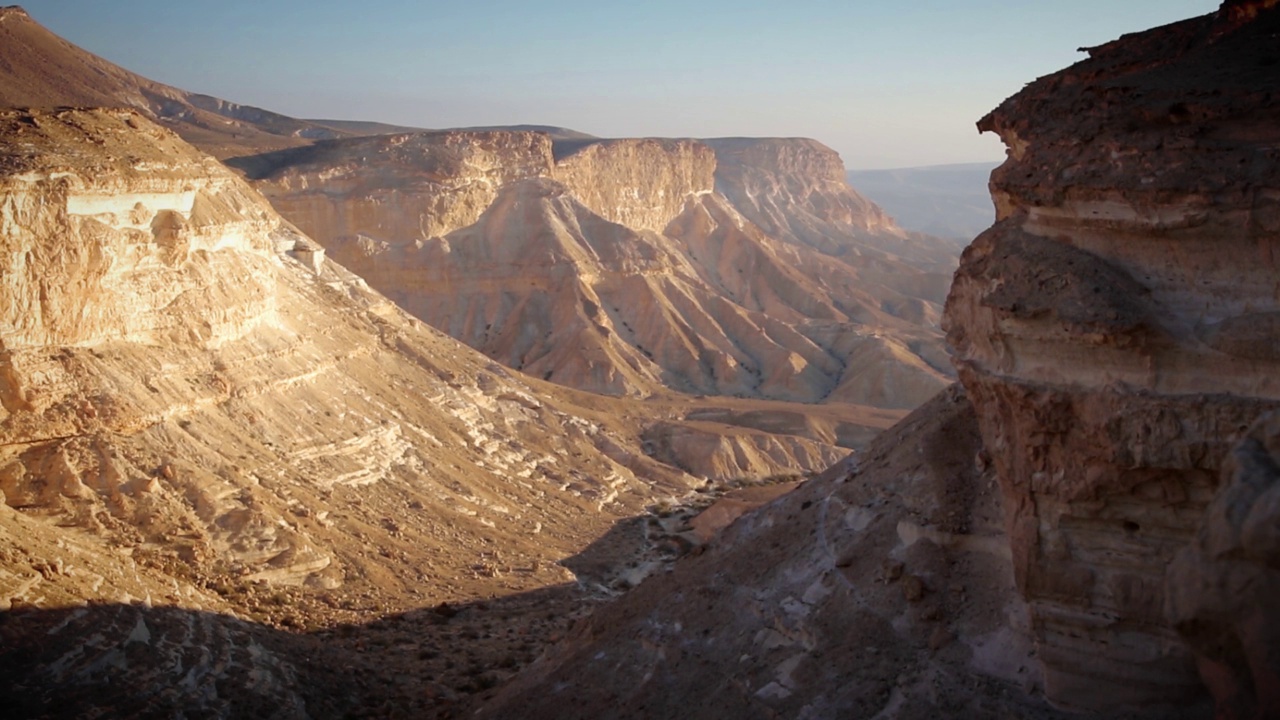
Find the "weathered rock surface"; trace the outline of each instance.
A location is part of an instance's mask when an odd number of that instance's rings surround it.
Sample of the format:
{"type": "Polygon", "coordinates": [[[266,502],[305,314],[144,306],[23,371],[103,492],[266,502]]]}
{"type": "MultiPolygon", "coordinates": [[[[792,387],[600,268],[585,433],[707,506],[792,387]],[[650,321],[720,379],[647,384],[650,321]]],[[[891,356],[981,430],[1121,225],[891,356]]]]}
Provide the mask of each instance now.
{"type": "Polygon", "coordinates": [[[742,215],[772,237],[795,244],[811,247],[825,254],[840,257],[859,266],[889,259],[906,260],[918,267],[936,270],[942,276],[935,281],[944,293],[953,267],[957,244],[902,230],[882,209],[849,186],[843,163],[835,151],[808,138],[719,138],[702,140],[714,150],[717,162],[715,180],[716,190],[725,196],[742,215]]]}
{"type": "MultiPolygon", "coordinates": [[[[974,466],[981,446],[974,413],[962,391],[955,387],[932,400],[874,442],[859,463],[840,465],[730,526],[700,555],[682,560],[671,573],[652,577],[633,591],[580,623],[560,648],[522,673],[479,713],[481,717],[571,718],[866,717],[897,718],[975,717],[1071,718],[1033,698],[1040,681],[1026,607],[1016,589],[994,472],[974,466]]],[[[1205,708],[1165,707],[1151,717],[1194,717],[1205,708]]]]}
{"type": "Polygon", "coordinates": [[[1274,42],[1280,18],[1272,3],[1227,3],[1219,13],[1120,38],[1090,51],[1090,59],[1031,84],[981,121],[979,128],[1000,133],[1010,157],[991,177],[999,221],[965,252],[947,306],[948,337],[1001,481],[1018,585],[1028,601],[1047,694],[1054,703],[1091,710],[1195,696],[1202,692],[1191,653],[1165,616],[1166,566],[1194,535],[1238,438],[1263,413],[1280,405],[1280,342],[1275,319],[1280,311],[1280,167],[1273,149],[1280,138],[1280,111],[1272,100],[1280,89],[1274,42]]]}
{"type": "Polygon", "coordinates": [[[713,152],[702,143],[690,140],[642,138],[608,140],[556,141],[556,162],[552,175],[589,209],[607,220],[641,231],[662,232],[672,220],[682,212],[689,197],[709,193],[713,188],[716,160],[713,152]]]}
{"type": "Polygon", "coordinates": [[[481,713],[498,718],[518,707],[529,717],[587,717],[608,708],[622,717],[1056,717],[1083,712],[1095,717],[1207,717],[1215,694],[1219,717],[1272,717],[1277,709],[1275,483],[1280,475],[1274,413],[1280,402],[1276,325],[1280,247],[1276,90],[1280,8],[1273,2],[1228,2],[1219,13],[1137,34],[1092,50],[1092,59],[1031,84],[981,122],[1009,144],[1009,160],[992,176],[999,221],[966,250],[948,300],[946,325],[964,388],[932,401],[876,440],[857,466],[835,469],[730,525],[706,550],[591,617],[562,648],[515,680],[481,713]]]}
{"type": "Polygon", "coordinates": [[[1223,485],[1211,503],[1193,544],[1178,553],[1165,580],[1165,600],[1167,617],[1195,652],[1201,675],[1217,700],[1220,718],[1280,717],[1280,661],[1275,654],[1280,645],[1280,609],[1274,600],[1280,595],[1280,480],[1280,416],[1272,414],[1257,424],[1243,439],[1224,468],[1223,485]]]}
{"type": "Polygon", "coordinates": [[[287,519],[296,503],[386,482],[410,484],[424,505],[488,535],[498,520],[515,532],[535,521],[521,519],[529,498],[501,497],[507,490],[545,496],[535,483],[566,489],[562,476],[581,474],[568,496],[598,509],[615,501],[649,466],[668,481],[690,483],[639,454],[638,439],[629,440],[548,404],[533,388],[403,314],[339,267],[325,261],[251,189],[212,160],[130,111],[14,112],[0,115],[4,274],[0,345],[4,351],[1,429],[4,445],[0,485],[10,506],[67,516],[86,528],[121,532],[126,540],[184,546],[208,563],[241,566],[247,574],[282,582],[332,584],[344,575],[321,539],[334,523],[287,519]],[[571,450],[595,457],[596,471],[564,459],[571,450]],[[486,491],[475,484],[487,474],[496,485],[486,491]],[[509,480],[511,472],[527,480],[524,487],[509,480]]]}

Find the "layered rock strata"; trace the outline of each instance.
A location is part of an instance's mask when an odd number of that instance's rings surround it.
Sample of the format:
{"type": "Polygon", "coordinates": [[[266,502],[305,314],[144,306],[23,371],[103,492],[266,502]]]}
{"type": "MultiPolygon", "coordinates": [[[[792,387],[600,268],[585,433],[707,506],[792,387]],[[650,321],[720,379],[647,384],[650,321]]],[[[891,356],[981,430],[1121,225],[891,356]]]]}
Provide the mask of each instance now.
{"type": "MultiPolygon", "coordinates": [[[[799,437],[770,442],[761,432],[718,428],[723,457],[707,463],[682,450],[664,456],[700,476],[648,456],[641,432],[656,415],[679,425],[679,411],[655,403],[644,410],[594,397],[589,408],[543,384],[518,377],[411,318],[333,262],[223,166],[129,110],[0,113],[0,252],[3,262],[0,344],[0,488],[9,507],[100,534],[105,542],[150,548],[202,577],[224,573],[265,582],[333,588],[377,568],[400,593],[417,594],[416,571],[394,552],[365,554],[369,548],[399,548],[415,557],[449,546],[460,549],[546,526],[549,533],[526,549],[545,560],[558,559],[601,528],[609,511],[634,512],[657,494],[681,494],[709,477],[724,479],[790,472],[836,460],[843,451],[799,437]]],[[[32,598],[14,589],[5,602],[32,598]]]]}
{"type": "Polygon", "coordinates": [[[714,152],[698,141],[648,138],[633,139],[569,141],[556,141],[556,163],[551,174],[588,208],[607,220],[640,231],[662,232],[673,219],[681,213],[690,197],[711,193],[716,162],[714,152]]]}
{"type": "Polygon", "coordinates": [[[740,213],[770,236],[789,243],[805,246],[859,265],[893,257],[949,276],[954,267],[954,257],[959,245],[903,230],[878,206],[849,186],[843,162],[835,151],[815,140],[804,138],[718,138],[701,140],[714,150],[716,160],[715,187],[740,213]]]}
{"type": "Polygon", "coordinates": [[[1219,717],[1275,717],[1280,715],[1280,662],[1275,653],[1280,644],[1280,609],[1274,599],[1280,595],[1280,460],[1280,417],[1273,413],[1257,423],[1236,448],[1224,470],[1222,486],[1209,508],[1193,543],[1177,554],[1165,580],[1165,615],[1196,654],[1199,672],[1217,700],[1219,717]]]}
{"type": "Polygon", "coordinates": [[[1236,442],[1261,414],[1280,405],[1280,272],[1280,165],[1273,150],[1280,137],[1275,95],[1280,89],[1274,42],[1280,15],[1269,3],[1227,3],[1219,13],[1128,36],[1089,50],[1090,59],[1031,84],[983,119],[978,127],[1001,135],[1010,157],[991,177],[999,221],[966,250],[948,301],[946,323],[960,376],[974,402],[986,447],[999,473],[1018,585],[1027,600],[1049,698],[1058,704],[1093,709],[1195,696],[1202,691],[1191,653],[1165,615],[1165,567],[1199,526],[1236,442]]]}

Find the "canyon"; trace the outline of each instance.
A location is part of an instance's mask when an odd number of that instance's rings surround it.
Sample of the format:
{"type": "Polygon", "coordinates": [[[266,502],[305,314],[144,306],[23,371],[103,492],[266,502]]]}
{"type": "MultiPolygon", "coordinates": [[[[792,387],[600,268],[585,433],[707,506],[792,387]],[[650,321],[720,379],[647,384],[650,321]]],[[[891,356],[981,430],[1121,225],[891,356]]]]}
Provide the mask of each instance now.
{"type": "MultiPolygon", "coordinates": [[[[104,678],[95,668],[118,665],[113,645],[85,651],[86,634],[68,631],[52,643],[39,624],[44,609],[71,608],[54,625],[106,622],[94,608],[139,619],[121,630],[172,639],[179,667],[221,683],[211,657],[188,658],[192,617],[175,611],[157,626],[141,607],[201,611],[200,631],[252,656],[263,633],[234,618],[321,632],[394,614],[559,588],[550,604],[526,604],[525,637],[507,637],[493,647],[495,665],[517,645],[532,651],[555,633],[538,631],[554,608],[579,613],[598,592],[559,563],[655,501],[746,476],[803,474],[846,455],[832,444],[839,421],[812,418],[795,429],[827,441],[687,417],[693,408],[678,396],[634,402],[573,391],[511,372],[411,317],[325,255],[228,169],[130,109],[0,112],[0,219],[5,260],[0,428],[0,519],[6,539],[0,594],[6,613],[4,663],[16,663],[12,683],[36,682],[45,690],[104,678]],[[49,667],[30,664],[30,641],[63,659],[49,667]]],[[[415,643],[404,673],[452,678],[442,686],[452,694],[469,666],[415,643]]],[[[197,683],[171,696],[167,707],[242,713],[236,699],[197,683]]],[[[349,684],[329,683],[314,704],[374,702],[349,684]]],[[[416,617],[424,636],[446,631],[429,612],[416,617]]],[[[37,707],[60,708],[57,693],[25,697],[37,707]]],[[[724,417],[752,411],[725,398],[724,417]]],[[[364,638],[351,638],[349,659],[358,663],[364,638]]],[[[125,697],[146,689],[121,685],[125,697]]],[[[416,694],[406,708],[431,700],[416,694]]]]}
{"type": "MultiPolygon", "coordinates": [[[[713,319],[698,303],[731,305],[721,284],[688,269],[693,252],[656,233],[678,217],[695,226],[711,211],[740,234],[747,223],[712,192],[715,153],[697,141],[632,140],[587,142],[557,160],[554,143],[583,141],[537,130],[483,130],[339,138],[349,127],[318,134],[292,120],[150,83],[53,37],[17,7],[2,10],[5,104],[28,106],[0,112],[0,224],[4,262],[0,324],[0,533],[0,608],[5,701],[20,714],[147,713],[342,715],[382,706],[417,716],[448,716],[537,656],[577,618],[705,541],[662,508],[705,502],[743,484],[782,488],[840,460],[946,381],[943,373],[889,339],[867,337],[864,356],[915,357],[890,402],[811,401],[859,387],[833,354],[765,313],[788,308],[793,322],[816,305],[830,316],[813,337],[849,333],[828,289],[818,300],[762,283],[753,289],[755,308],[727,307],[713,319]],[[601,396],[546,381],[562,379],[508,369],[424,324],[333,259],[344,250],[309,238],[215,156],[239,168],[284,157],[323,158],[330,151],[382,154],[374,173],[429,175],[433,194],[402,202],[434,238],[524,264],[549,237],[568,253],[498,280],[558,283],[562,260],[579,259],[583,277],[652,273],[667,285],[686,284],[699,328],[677,320],[652,333],[654,350],[688,363],[689,345],[720,343],[694,350],[710,372],[676,383],[632,345],[622,345],[631,384],[601,396]],[[527,226],[501,219],[520,201],[536,206],[527,226]],[[502,233],[534,237],[528,247],[500,242],[502,233]],[[732,352],[754,364],[734,375],[732,352]],[[755,353],[784,359],[775,373],[755,353]],[[577,242],[594,240],[595,265],[577,242]],[[744,350],[748,331],[769,335],[744,350]],[[776,391],[756,392],[763,371],[776,391]],[[460,232],[496,241],[457,242],[460,232]],[[668,203],[644,206],[670,188],[668,203]]],[[[605,378],[617,368],[570,347],[556,357],[605,378]]],[[[605,300],[583,281],[571,307],[598,320],[605,300]]],[[[369,180],[329,172],[323,185],[336,195],[369,180]]],[[[936,307],[920,342],[941,353],[936,307]]],[[[383,223],[392,215],[361,212],[358,199],[335,210],[383,223]]],[[[894,372],[883,368],[861,382],[884,389],[894,372]]],[[[772,257],[774,271],[800,285],[797,270],[772,257]]],[[[941,302],[941,272],[923,285],[941,302]]],[[[424,283],[413,276],[398,301],[424,283]]]]}
{"type": "Polygon", "coordinates": [[[1277,207],[1275,38],[1280,16],[1274,2],[1226,2],[1218,13],[1131,35],[1089,50],[1090,59],[1030,84],[978,123],[1007,144],[1010,157],[991,176],[997,221],[965,250],[948,298],[944,325],[961,381],[877,440],[870,449],[730,527],[707,551],[580,623],[571,639],[504,689],[484,712],[500,718],[519,705],[523,717],[586,717],[622,705],[619,717],[718,717],[726,708],[743,717],[1208,717],[1277,717],[1276,613],[1269,594],[1275,588],[1276,428],[1277,207]]]}
{"type": "Polygon", "coordinates": [[[1280,542],[1277,248],[1280,244],[1276,37],[1280,16],[1275,0],[1227,0],[1216,13],[1117,39],[1066,70],[1034,81],[978,122],[1009,148],[990,180],[996,220],[954,260],[949,244],[903,230],[848,185],[837,154],[802,138],[606,139],[517,127],[421,132],[293,120],[154,85],[64,43],[15,8],[0,9],[7,72],[0,135],[0,695],[18,716],[120,715],[508,717],[1247,718],[1280,716],[1280,621],[1273,606],[1280,542]]]}

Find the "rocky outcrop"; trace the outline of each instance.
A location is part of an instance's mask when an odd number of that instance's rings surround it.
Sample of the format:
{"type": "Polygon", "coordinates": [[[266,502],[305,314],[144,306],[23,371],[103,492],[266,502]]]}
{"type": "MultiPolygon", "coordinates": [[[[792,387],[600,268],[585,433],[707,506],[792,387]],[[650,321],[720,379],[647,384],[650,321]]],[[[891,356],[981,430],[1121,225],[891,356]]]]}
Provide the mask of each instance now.
{"type": "Polygon", "coordinates": [[[476,524],[492,511],[524,525],[510,512],[479,509],[524,506],[478,490],[476,472],[559,475],[558,445],[585,442],[601,465],[577,483],[579,499],[597,507],[613,502],[646,464],[672,481],[681,476],[639,456],[638,445],[537,401],[526,386],[402,314],[333,263],[317,263],[301,237],[243,182],[169,133],[130,111],[17,112],[0,115],[3,293],[0,485],[8,505],[50,514],[125,542],[161,543],[166,552],[189,552],[197,572],[230,566],[249,576],[282,583],[341,584],[344,564],[327,536],[334,523],[286,522],[301,500],[366,486],[406,482],[443,516],[460,513],[476,524]],[[564,438],[548,445],[515,429],[525,423],[559,426],[564,438]],[[623,467],[605,455],[631,442],[638,459],[623,467]],[[465,462],[468,481],[434,495],[465,462]],[[435,467],[430,481],[416,468],[435,467]],[[275,488],[259,498],[262,482],[275,488]]]}
{"type": "MultiPolygon", "coordinates": [[[[1031,84],[981,121],[978,127],[1001,135],[1010,157],[991,177],[999,221],[965,252],[948,301],[946,323],[960,375],[976,407],[984,441],[1000,476],[1018,585],[1028,601],[1048,698],[1058,704],[1093,710],[1197,695],[1201,690],[1192,654],[1162,609],[1188,589],[1166,585],[1165,567],[1196,532],[1236,442],[1261,414],[1280,405],[1277,270],[1280,253],[1280,168],[1271,149],[1280,138],[1273,96],[1280,86],[1273,49],[1280,13],[1266,3],[1227,3],[1218,14],[1177,23],[1090,49],[1090,59],[1031,84]]],[[[1212,675],[1226,660],[1210,652],[1212,675]]]]}
{"type": "MultiPolygon", "coordinates": [[[[680,497],[712,480],[794,473],[842,454],[823,439],[785,438],[683,418],[687,406],[656,398],[644,404],[578,393],[514,373],[409,316],[336,263],[230,171],[132,110],[0,111],[0,559],[0,619],[0,666],[6,670],[0,700],[35,714],[81,715],[154,697],[154,708],[248,715],[274,697],[284,715],[341,714],[381,701],[386,688],[370,686],[369,676],[451,677],[458,688],[470,668],[426,647],[364,663],[364,638],[396,626],[417,642],[446,642],[435,612],[378,625],[388,614],[457,603],[537,591],[561,599],[522,625],[528,635],[477,642],[476,664],[534,653],[550,635],[535,628],[569,621],[588,597],[559,562],[574,555],[618,519],[639,513],[657,497],[680,497]],[[644,432],[657,421],[666,429],[686,423],[718,450],[713,462],[681,469],[679,452],[657,458],[644,432]],[[309,640],[282,636],[281,627],[322,634],[309,640]]],[[[431,716],[435,700],[418,691],[394,691],[415,716],[431,716]]]]}
{"type": "Polygon", "coordinates": [[[730,525],[703,553],[591,618],[563,647],[509,686],[484,712],[496,718],[518,706],[528,717],[585,716],[608,706],[621,716],[868,717],[1002,716],[1203,717],[1211,714],[1208,685],[1223,717],[1270,717],[1276,713],[1275,547],[1277,458],[1276,258],[1280,253],[1276,90],[1275,36],[1280,29],[1276,3],[1230,2],[1218,13],[1134,35],[1091,50],[1091,59],[1030,85],[980,122],[1010,145],[1009,160],[992,175],[999,220],[966,250],[948,299],[945,324],[964,388],[934,400],[875,441],[854,467],[839,467],[730,525]]]}
{"type": "Polygon", "coordinates": [[[553,161],[551,140],[541,133],[496,131],[476,132],[458,131],[385,135],[319,142],[310,146],[231,160],[228,164],[243,171],[282,214],[291,219],[304,233],[322,243],[335,259],[379,288],[395,289],[374,271],[369,259],[379,253],[421,243],[474,224],[506,185],[519,180],[548,176],[553,161]]]}

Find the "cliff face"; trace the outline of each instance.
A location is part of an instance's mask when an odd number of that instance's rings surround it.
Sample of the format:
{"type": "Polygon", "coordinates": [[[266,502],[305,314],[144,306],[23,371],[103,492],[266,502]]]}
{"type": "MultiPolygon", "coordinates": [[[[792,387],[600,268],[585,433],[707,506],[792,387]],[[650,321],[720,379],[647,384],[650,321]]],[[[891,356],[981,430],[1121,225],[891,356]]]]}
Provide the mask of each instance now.
{"type": "Polygon", "coordinates": [[[608,706],[619,716],[772,717],[1061,717],[1084,711],[1092,717],[1204,717],[1211,714],[1209,688],[1220,717],[1274,717],[1280,709],[1276,556],[1280,473],[1277,327],[1280,232],[1276,50],[1280,12],[1275,3],[1235,3],[1212,15],[1129,36],[1091,51],[1091,59],[1028,86],[981,122],[1009,144],[1009,159],[992,177],[1000,220],[966,249],[947,303],[946,326],[964,388],[941,395],[879,438],[855,464],[842,465],[732,524],[707,550],[592,617],[559,649],[504,690],[485,711],[491,716],[588,717],[608,706]]]}
{"type": "Polygon", "coordinates": [[[1019,586],[1029,601],[1049,697],[1058,703],[1094,708],[1198,693],[1194,658],[1165,614],[1165,566],[1194,534],[1222,477],[1232,446],[1263,412],[1280,404],[1280,284],[1280,166],[1272,149],[1280,139],[1274,42],[1280,15],[1266,3],[1230,3],[1217,15],[1178,23],[1090,49],[1090,59],[1029,85],[980,122],[980,129],[997,132],[1009,147],[1009,159],[991,176],[999,221],[966,251],[947,305],[948,338],[1000,476],[1019,586]]]}
{"type": "Polygon", "coordinates": [[[611,394],[649,394],[663,390],[813,402],[824,398],[908,409],[946,383],[937,328],[945,278],[885,256],[834,263],[807,246],[769,237],[713,190],[714,152],[696,140],[557,140],[550,158],[542,135],[494,132],[437,134],[345,140],[235,161],[286,216],[321,241],[334,257],[414,314],[511,367],[572,387],[611,394]],[[446,147],[454,154],[480,153],[486,161],[441,162],[446,147]],[[859,347],[854,364],[842,360],[859,347]]]}
{"type": "Polygon", "coordinates": [[[342,584],[340,552],[325,538],[332,524],[276,522],[286,511],[285,498],[255,499],[257,482],[282,482],[281,496],[316,496],[407,482],[445,517],[466,505],[518,507],[526,502],[481,497],[517,487],[504,480],[484,491],[486,473],[558,474],[559,450],[585,443],[601,464],[594,480],[581,479],[574,494],[599,510],[649,467],[661,478],[687,485],[680,470],[664,469],[640,455],[638,437],[627,440],[548,406],[505,372],[404,315],[347,272],[319,258],[319,250],[274,213],[246,184],[166,131],[127,111],[14,112],[0,114],[0,185],[5,265],[0,435],[4,445],[0,485],[9,506],[33,509],[132,540],[154,543],[181,531],[196,554],[195,572],[233,564],[249,575],[287,583],[342,584]],[[520,432],[540,424],[564,435],[554,440],[520,432]],[[447,479],[467,466],[465,486],[447,479]],[[435,467],[430,481],[414,468],[435,467]]]}
{"type": "MultiPolygon", "coordinates": [[[[873,717],[925,719],[940,717],[1020,717],[1041,720],[1069,717],[1030,695],[1041,683],[1031,653],[1025,606],[1016,591],[1002,524],[999,493],[990,469],[974,466],[980,443],[973,410],[960,387],[954,387],[934,398],[877,439],[858,461],[841,464],[730,526],[700,555],[680,561],[672,573],[654,577],[578,625],[559,648],[521,674],[478,714],[482,717],[568,718],[873,717]]],[[[1180,717],[1175,709],[1160,717],[1180,717]]]]}
{"type": "Polygon", "coordinates": [[[561,141],[556,143],[556,161],[553,176],[588,208],[605,219],[638,230],[660,232],[683,210],[690,196],[709,193],[713,190],[714,155],[704,144],[689,140],[647,139],[621,139],[596,141],[561,141]]]}
{"type": "Polygon", "coordinates": [[[551,140],[542,133],[493,131],[396,134],[326,141],[311,146],[233,160],[228,164],[242,169],[280,211],[343,261],[359,258],[359,250],[345,246],[363,241],[400,245],[448,233],[474,223],[493,202],[502,186],[520,179],[547,176],[552,165],[551,140]]]}

